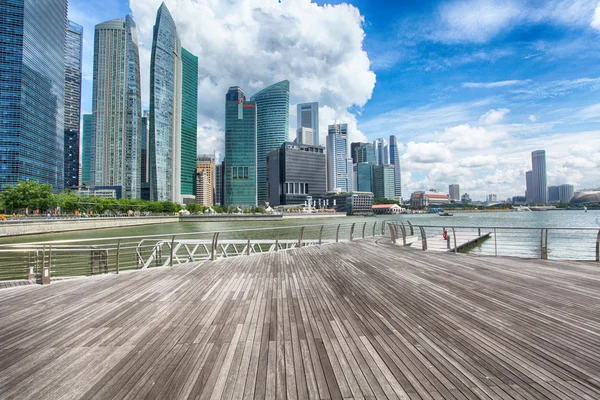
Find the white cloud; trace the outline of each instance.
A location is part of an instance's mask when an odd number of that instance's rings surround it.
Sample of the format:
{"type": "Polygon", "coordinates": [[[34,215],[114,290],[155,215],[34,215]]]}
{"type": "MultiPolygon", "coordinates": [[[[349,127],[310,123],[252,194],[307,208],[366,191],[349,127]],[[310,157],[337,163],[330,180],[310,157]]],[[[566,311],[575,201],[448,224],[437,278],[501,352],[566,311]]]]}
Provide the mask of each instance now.
{"type": "Polygon", "coordinates": [[[498,129],[492,129],[484,127],[474,127],[468,124],[464,124],[453,127],[446,128],[439,138],[442,141],[446,142],[448,147],[455,150],[473,150],[490,148],[494,146],[496,141],[507,136],[506,130],[498,129]]]}
{"type": "Polygon", "coordinates": [[[564,162],[563,166],[569,168],[587,169],[596,168],[597,166],[598,165],[594,162],[585,158],[579,157],[570,157],[564,162]]]}
{"type": "Polygon", "coordinates": [[[480,117],[480,122],[487,125],[492,125],[497,124],[511,111],[505,107],[500,109],[494,109],[490,110],[480,117]]]}
{"type": "Polygon", "coordinates": [[[487,82],[466,82],[462,84],[463,87],[470,88],[480,88],[489,89],[505,87],[518,85],[525,84],[531,82],[531,80],[503,80],[505,81],[487,82]]]}
{"type": "Polygon", "coordinates": [[[404,158],[413,163],[429,164],[436,163],[446,163],[452,161],[452,155],[450,151],[444,143],[433,142],[421,143],[409,142],[407,145],[407,149],[403,157],[404,158]]]}
{"type": "Polygon", "coordinates": [[[586,120],[589,120],[596,119],[600,118],[600,102],[599,104],[595,104],[584,108],[577,114],[579,118],[586,120]]]}
{"type": "Polygon", "coordinates": [[[537,121],[537,117],[535,115],[531,114],[528,118],[530,122],[535,122],[537,121]]]}
{"type": "Polygon", "coordinates": [[[498,162],[497,156],[492,154],[493,155],[479,155],[468,157],[462,158],[458,163],[459,166],[470,168],[474,168],[487,167],[485,168],[495,167],[498,162]]]}
{"type": "MultiPolygon", "coordinates": [[[[364,32],[362,27],[363,19],[357,8],[347,4],[319,6],[306,0],[278,2],[271,0],[241,0],[237,2],[209,0],[171,0],[166,2],[173,16],[184,47],[199,57],[199,146],[200,151],[207,152],[223,147],[224,97],[229,86],[241,86],[248,98],[263,87],[287,78],[291,85],[290,110],[299,102],[318,101],[320,105],[320,142],[325,143],[327,125],[336,119],[349,124],[350,140],[364,140],[364,136],[357,128],[356,118],[346,110],[352,106],[362,107],[370,99],[375,83],[375,75],[370,69],[370,61],[362,46],[364,32]]],[[[130,0],[130,6],[137,24],[141,50],[143,92],[147,103],[149,91],[149,64],[153,25],[161,0],[130,0]]],[[[295,128],[296,120],[290,116],[290,128],[295,128]]]]}
{"type": "Polygon", "coordinates": [[[597,30],[600,30],[600,2],[599,2],[596,7],[594,11],[593,17],[590,26],[593,28],[597,30]]]}

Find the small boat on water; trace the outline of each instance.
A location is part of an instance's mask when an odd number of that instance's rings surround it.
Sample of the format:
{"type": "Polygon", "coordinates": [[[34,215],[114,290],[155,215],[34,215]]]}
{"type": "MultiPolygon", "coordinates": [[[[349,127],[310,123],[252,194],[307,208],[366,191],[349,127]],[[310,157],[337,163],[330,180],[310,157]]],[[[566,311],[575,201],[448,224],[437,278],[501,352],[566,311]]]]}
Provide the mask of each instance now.
{"type": "Polygon", "coordinates": [[[587,213],[587,208],[585,205],[583,208],[585,213],[586,211],[587,213]]]}
{"type": "Polygon", "coordinates": [[[439,212],[438,215],[441,216],[453,216],[453,214],[448,212],[439,212]]]}

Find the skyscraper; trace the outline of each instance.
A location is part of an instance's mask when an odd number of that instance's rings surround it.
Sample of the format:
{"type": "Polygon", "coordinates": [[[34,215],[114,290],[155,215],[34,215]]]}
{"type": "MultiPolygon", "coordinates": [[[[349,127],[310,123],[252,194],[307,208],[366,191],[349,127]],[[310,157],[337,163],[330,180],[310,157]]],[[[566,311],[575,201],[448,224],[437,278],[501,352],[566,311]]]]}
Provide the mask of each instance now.
{"type": "Polygon", "coordinates": [[[148,128],[149,110],[144,110],[143,112],[141,128],[141,188],[141,199],[146,200],[150,200],[150,188],[148,176],[149,164],[149,154],[148,150],[149,144],[149,135],[148,128]]]}
{"type": "Polygon", "coordinates": [[[376,158],[376,165],[380,165],[389,164],[389,157],[388,150],[389,152],[387,141],[384,139],[376,139],[373,144],[375,150],[376,158]]]}
{"type": "Polygon", "coordinates": [[[560,198],[559,193],[559,186],[554,185],[552,186],[548,186],[548,202],[550,203],[559,202],[560,198]]]}
{"type": "Polygon", "coordinates": [[[238,87],[230,87],[226,95],[225,116],[225,163],[222,171],[225,185],[224,194],[225,206],[242,205],[253,206],[257,204],[257,108],[255,101],[246,101],[242,89],[238,87]]]}
{"type": "Polygon", "coordinates": [[[450,184],[449,187],[449,200],[457,202],[460,201],[460,191],[459,184],[450,184]]]}
{"type": "Polygon", "coordinates": [[[44,184],[51,184],[56,192],[64,187],[64,96],[65,74],[65,38],[67,22],[67,0],[20,0],[20,1],[0,1],[0,191],[8,184],[14,185],[19,180],[34,180],[44,184]]]}
{"type": "Polygon", "coordinates": [[[336,124],[328,126],[327,147],[327,190],[330,191],[338,188],[346,192],[351,184],[348,183],[347,158],[347,124],[336,124]]]}
{"type": "Polygon", "coordinates": [[[547,203],[547,188],[546,167],[545,150],[536,150],[531,153],[532,159],[532,172],[533,194],[533,201],[537,203],[547,203]]]}
{"type": "Polygon", "coordinates": [[[297,104],[297,128],[312,128],[313,133],[314,142],[309,144],[318,145],[319,143],[319,127],[318,106],[318,102],[312,102],[310,103],[303,103],[297,104]]]}
{"type": "Polygon", "coordinates": [[[196,187],[195,191],[196,199],[196,203],[203,206],[210,206],[214,205],[214,194],[215,172],[215,164],[214,156],[210,155],[201,155],[197,157],[196,166],[196,187]]]}
{"type": "Polygon", "coordinates": [[[79,185],[79,173],[80,119],[82,64],[82,43],[83,27],[69,20],[66,32],[65,51],[65,85],[64,108],[64,188],[77,188],[79,185]]]}
{"type": "Polygon", "coordinates": [[[534,171],[530,170],[526,172],[526,191],[525,193],[526,197],[526,201],[529,203],[533,203],[534,201],[533,177],[533,172],[534,171]]]}
{"type": "Polygon", "coordinates": [[[562,202],[566,203],[570,202],[573,197],[574,197],[574,186],[569,184],[561,184],[563,185],[559,185],[559,201],[562,202]]]}
{"type": "Polygon", "coordinates": [[[312,129],[313,128],[311,128],[302,127],[297,129],[297,133],[296,142],[301,144],[312,145],[314,144],[314,133],[312,129]]]}
{"type": "Polygon", "coordinates": [[[374,180],[373,185],[373,192],[375,198],[381,198],[394,199],[394,167],[388,164],[378,165],[374,166],[373,171],[374,180]]]}
{"type": "MultiPolygon", "coordinates": [[[[184,48],[182,48],[182,99],[181,142],[181,195],[185,197],[194,197],[195,187],[197,142],[197,111],[198,89],[198,58],[184,48]]],[[[210,200],[212,206],[212,194],[210,200]]]]}
{"type": "Polygon", "coordinates": [[[89,186],[94,184],[92,172],[93,171],[92,162],[92,149],[94,146],[92,142],[93,138],[93,114],[83,114],[83,123],[81,141],[82,142],[81,149],[81,178],[80,185],[84,185],[89,186]]]}
{"type": "MultiPolygon", "coordinates": [[[[394,168],[394,197],[398,199],[402,198],[401,172],[400,159],[398,144],[396,137],[391,134],[389,144],[389,152],[390,164],[392,164],[394,168]]],[[[459,196],[455,199],[458,200],[459,196]]]]}
{"type": "Polygon", "coordinates": [[[354,164],[356,164],[364,161],[360,161],[358,160],[359,154],[358,156],[357,150],[365,143],[359,142],[352,142],[350,145],[350,158],[352,158],[354,164]]]}
{"type": "Polygon", "coordinates": [[[93,115],[92,147],[91,151],[94,185],[99,186],[121,186],[123,198],[139,198],[141,187],[141,93],[139,59],[136,24],[129,15],[124,19],[116,19],[96,25],[94,42],[93,95],[92,103],[93,115]]]}
{"type": "Polygon", "coordinates": [[[223,205],[224,197],[223,190],[224,186],[223,171],[224,167],[224,163],[220,163],[215,165],[215,169],[214,196],[214,205],[223,205]]]}
{"type": "Polygon", "coordinates": [[[357,165],[357,191],[362,192],[373,192],[373,164],[369,162],[363,162],[358,164],[357,165]]]}
{"type": "Polygon", "coordinates": [[[367,162],[375,164],[377,159],[375,149],[372,143],[363,143],[355,150],[356,156],[356,162],[359,163],[367,162]]]}
{"type": "Polygon", "coordinates": [[[280,147],[287,139],[289,127],[289,104],[290,86],[289,81],[285,80],[274,84],[260,91],[250,98],[256,103],[257,123],[257,202],[261,205],[268,200],[267,183],[266,154],[271,150],[280,147]]]}
{"type": "Polygon", "coordinates": [[[158,10],[155,24],[153,30],[153,38],[150,71],[149,155],[150,162],[149,175],[151,201],[170,201],[181,203],[181,154],[182,149],[181,140],[182,100],[182,67],[181,42],[173,19],[166,5],[162,3],[158,10]]]}

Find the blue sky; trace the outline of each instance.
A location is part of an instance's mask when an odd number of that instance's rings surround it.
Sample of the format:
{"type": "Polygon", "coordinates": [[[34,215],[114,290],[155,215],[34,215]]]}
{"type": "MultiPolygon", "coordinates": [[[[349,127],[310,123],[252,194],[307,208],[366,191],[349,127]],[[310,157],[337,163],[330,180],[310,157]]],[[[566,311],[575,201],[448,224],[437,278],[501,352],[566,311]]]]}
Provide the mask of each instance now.
{"type": "MultiPolygon", "coordinates": [[[[223,140],[223,98],[228,85],[240,85],[248,96],[277,80],[289,79],[292,87],[290,129],[295,128],[295,103],[319,100],[322,127],[336,120],[350,123],[352,140],[370,140],[395,134],[402,144],[403,194],[434,187],[445,192],[449,183],[458,183],[477,200],[492,192],[503,198],[524,193],[525,171],[530,168],[530,152],[541,148],[547,151],[548,184],[573,183],[577,189],[600,187],[600,7],[597,0],[546,0],[353,1],[343,2],[296,0],[231,0],[166,0],[176,22],[184,46],[199,56],[200,69],[199,102],[199,152],[221,151],[223,140]]],[[[93,30],[94,24],[131,13],[138,24],[144,103],[148,102],[149,56],[154,19],[160,0],[103,1],[71,0],[69,17],[85,27],[83,111],[91,111],[91,83],[93,30]]]]}

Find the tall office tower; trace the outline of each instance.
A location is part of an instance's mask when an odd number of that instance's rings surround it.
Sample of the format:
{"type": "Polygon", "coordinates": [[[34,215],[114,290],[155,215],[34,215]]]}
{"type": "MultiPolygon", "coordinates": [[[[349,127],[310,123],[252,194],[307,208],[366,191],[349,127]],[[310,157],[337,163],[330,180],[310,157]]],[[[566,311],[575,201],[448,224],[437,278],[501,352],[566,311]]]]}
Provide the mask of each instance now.
{"type": "Polygon", "coordinates": [[[531,153],[532,159],[532,164],[533,192],[533,201],[539,203],[548,203],[547,194],[547,186],[546,167],[545,150],[538,150],[531,153]]]}
{"type": "Polygon", "coordinates": [[[149,110],[144,110],[143,115],[141,121],[141,163],[141,194],[140,198],[144,200],[150,200],[150,186],[148,177],[149,165],[149,131],[148,126],[149,114],[149,110]]]}
{"type": "Polygon", "coordinates": [[[356,159],[357,163],[369,162],[370,163],[376,164],[377,159],[375,149],[372,143],[363,143],[355,150],[356,154],[356,159]]]}
{"type": "Polygon", "coordinates": [[[525,193],[526,197],[526,201],[529,203],[533,203],[534,201],[533,177],[533,172],[534,171],[530,170],[526,172],[526,191],[525,193]]]}
{"type": "Polygon", "coordinates": [[[388,145],[386,139],[376,139],[373,143],[376,155],[376,165],[380,165],[389,164],[388,145]]]}
{"type": "Polygon", "coordinates": [[[65,79],[64,88],[65,92],[64,101],[64,187],[76,189],[79,185],[79,173],[80,119],[81,91],[82,67],[82,43],[83,27],[71,21],[68,21],[65,44],[65,79]]]}
{"type": "Polygon", "coordinates": [[[352,142],[350,145],[350,155],[352,159],[354,164],[356,164],[364,161],[359,161],[359,156],[357,152],[357,151],[361,146],[365,144],[366,143],[358,142],[352,142]]]}
{"type": "Polygon", "coordinates": [[[379,198],[394,199],[394,166],[387,164],[382,165],[378,165],[374,166],[373,171],[374,180],[373,187],[374,198],[379,198]]]}
{"type": "Polygon", "coordinates": [[[330,191],[338,188],[347,193],[349,185],[348,183],[347,158],[347,124],[335,124],[328,126],[327,147],[327,190],[330,191]]]}
{"type": "Polygon", "coordinates": [[[0,1],[0,191],[9,184],[14,185],[20,180],[33,180],[53,186],[55,192],[64,188],[64,110],[65,58],[65,37],[67,22],[67,0],[17,0],[19,1],[0,1]]]}
{"type": "Polygon", "coordinates": [[[574,186],[569,184],[561,184],[563,185],[559,185],[559,201],[562,202],[566,203],[570,202],[573,197],[574,197],[574,186]]]}
{"type": "MultiPolygon", "coordinates": [[[[395,135],[391,135],[389,145],[389,152],[390,164],[394,166],[394,194],[396,199],[401,199],[402,197],[401,171],[400,159],[398,143],[395,135]]],[[[457,200],[460,198],[458,196],[457,200]]]]}
{"type": "Polygon", "coordinates": [[[215,172],[214,195],[214,205],[223,205],[224,193],[223,195],[224,182],[223,175],[224,163],[220,163],[215,165],[215,172]]]}
{"type": "Polygon", "coordinates": [[[314,140],[313,145],[319,145],[319,129],[318,102],[313,102],[309,103],[303,103],[297,104],[297,128],[311,128],[313,132],[313,136],[314,140]]]}
{"type": "Polygon", "coordinates": [[[174,22],[167,6],[163,2],[158,10],[155,24],[153,30],[153,38],[150,71],[149,153],[150,163],[149,173],[150,189],[150,198],[154,201],[170,201],[182,204],[181,189],[181,156],[182,152],[181,137],[182,109],[182,70],[181,47],[180,39],[174,22]]]}
{"type": "Polygon", "coordinates": [[[559,196],[559,186],[548,186],[548,202],[551,203],[555,202],[559,202],[560,197],[559,196]]]}
{"type": "Polygon", "coordinates": [[[269,202],[271,206],[297,204],[304,204],[308,201],[308,197],[323,197],[326,193],[326,156],[323,147],[290,142],[285,142],[280,148],[271,150],[267,156],[269,192],[269,202]]]}
{"type": "Polygon", "coordinates": [[[302,127],[297,129],[297,133],[296,142],[301,144],[312,145],[314,144],[314,133],[312,129],[313,128],[311,128],[302,127]]]}
{"type": "Polygon", "coordinates": [[[353,162],[351,158],[347,158],[346,161],[346,173],[347,175],[346,180],[347,184],[346,191],[350,192],[354,191],[354,177],[353,162]]]}
{"type": "Polygon", "coordinates": [[[256,102],[257,124],[257,202],[261,205],[268,200],[266,158],[267,152],[282,145],[287,140],[289,125],[289,104],[290,86],[289,81],[285,80],[274,84],[264,89],[252,96],[250,100],[256,102]]]}
{"type": "Polygon", "coordinates": [[[186,49],[182,48],[182,90],[181,135],[181,195],[184,197],[194,198],[195,186],[197,142],[197,113],[198,91],[198,58],[186,49]]]}
{"type": "Polygon", "coordinates": [[[257,204],[257,108],[255,101],[246,101],[242,88],[236,87],[230,87],[226,95],[225,116],[225,163],[222,171],[224,179],[224,204],[228,206],[235,205],[253,206],[257,204]]]}
{"type": "Polygon", "coordinates": [[[356,190],[360,192],[373,192],[373,164],[369,162],[365,162],[357,164],[357,186],[356,190]]]}
{"type": "Polygon", "coordinates": [[[136,24],[129,15],[124,19],[116,19],[99,24],[95,26],[92,106],[93,110],[92,155],[92,173],[95,186],[121,186],[123,198],[140,198],[141,184],[141,93],[139,59],[136,24]]]}
{"type": "Polygon", "coordinates": [[[196,162],[196,185],[195,194],[197,203],[204,206],[210,206],[214,205],[214,195],[215,173],[215,160],[213,155],[198,155],[196,162]]]}
{"type": "Polygon", "coordinates": [[[452,184],[450,185],[449,186],[449,200],[457,202],[460,201],[460,191],[459,184],[452,184]]]}
{"type": "Polygon", "coordinates": [[[81,177],[80,184],[83,186],[89,186],[94,184],[92,172],[93,169],[92,164],[92,150],[94,146],[92,142],[93,138],[93,114],[83,114],[83,122],[81,142],[82,142],[81,149],[81,177]]]}

